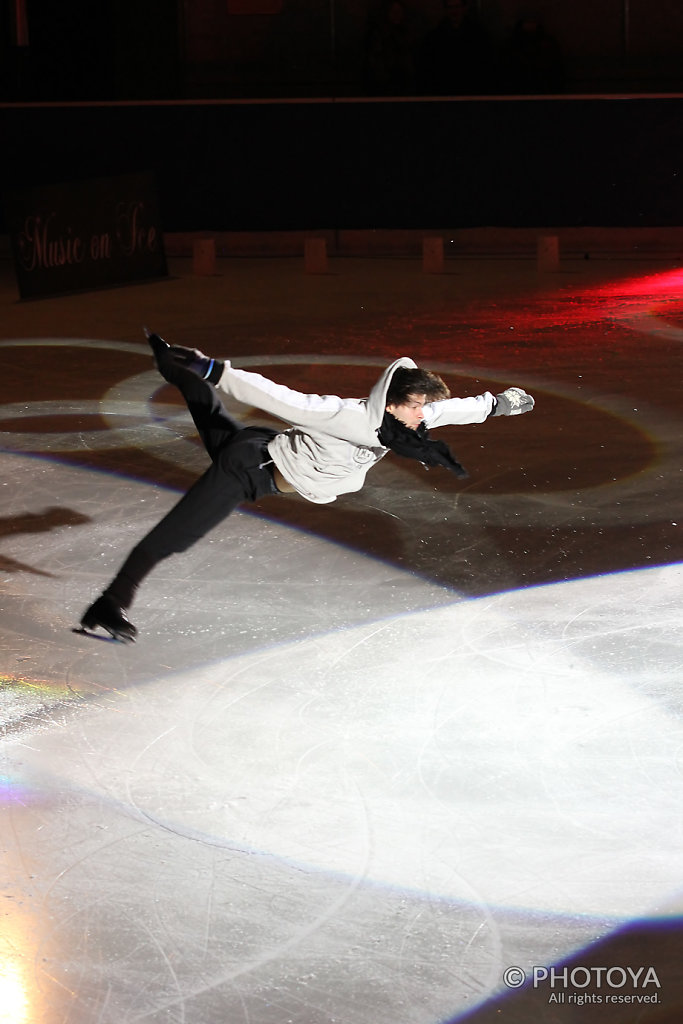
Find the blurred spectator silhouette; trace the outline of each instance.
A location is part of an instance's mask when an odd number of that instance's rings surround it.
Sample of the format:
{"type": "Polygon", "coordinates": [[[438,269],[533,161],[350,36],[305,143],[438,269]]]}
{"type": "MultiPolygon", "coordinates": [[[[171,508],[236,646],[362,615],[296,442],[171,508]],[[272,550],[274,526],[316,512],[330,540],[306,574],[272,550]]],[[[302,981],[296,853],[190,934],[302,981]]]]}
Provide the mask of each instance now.
{"type": "Polygon", "coordinates": [[[367,27],[365,57],[365,91],[367,95],[409,95],[414,93],[416,84],[415,73],[415,47],[417,38],[416,19],[413,11],[400,0],[385,0],[370,14],[367,27]]]}
{"type": "Polygon", "coordinates": [[[557,40],[547,32],[541,21],[537,17],[529,15],[518,20],[510,36],[501,49],[498,72],[500,91],[509,94],[554,94],[562,92],[565,87],[565,71],[563,53],[557,40]]]}
{"type": "Polygon", "coordinates": [[[478,22],[470,0],[443,0],[444,15],[438,24],[424,36],[419,46],[417,67],[419,92],[426,95],[473,95],[490,93],[495,89],[493,47],[489,38],[478,22]]]}

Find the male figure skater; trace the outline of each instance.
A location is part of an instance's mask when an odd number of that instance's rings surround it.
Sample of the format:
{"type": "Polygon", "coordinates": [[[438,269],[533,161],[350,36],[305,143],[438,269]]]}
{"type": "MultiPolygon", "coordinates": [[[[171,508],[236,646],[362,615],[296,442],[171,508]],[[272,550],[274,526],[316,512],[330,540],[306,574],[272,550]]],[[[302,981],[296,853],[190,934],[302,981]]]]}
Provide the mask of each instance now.
{"type": "Polygon", "coordinates": [[[102,626],[115,640],[134,641],[138,631],[126,615],[140,583],[162,559],[188,549],[222,521],[243,501],[254,501],[266,495],[292,491],[312,502],[329,503],[342,494],[360,490],[368,470],[391,450],[430,466],[442,466],[461,476],[467,475],[443,442],[429,439],[428,428],[451,424],[480,423],[490,416],[522,414],[533,409],[534,399],[520,388],[510,387],[495,397],[490,391],[476,397],[452,398],[444,380],[430,371],[419,368],[411,358],[401,357],[384,370],[368,398],[356,399],[303,394],[273,382],[259,374],[233,368],[228,360],[212,359],[198,350],[169,345],[155,334],[147,334],[160,374],[181,391],[212,464],[162,520],[137,544],[105,591],[84,613],[80,624],[86,631],[102,626]],[[240,425],[227,411],[218,397],[218,391],[271,414],[292,425],[284,430],[240,425]]]}

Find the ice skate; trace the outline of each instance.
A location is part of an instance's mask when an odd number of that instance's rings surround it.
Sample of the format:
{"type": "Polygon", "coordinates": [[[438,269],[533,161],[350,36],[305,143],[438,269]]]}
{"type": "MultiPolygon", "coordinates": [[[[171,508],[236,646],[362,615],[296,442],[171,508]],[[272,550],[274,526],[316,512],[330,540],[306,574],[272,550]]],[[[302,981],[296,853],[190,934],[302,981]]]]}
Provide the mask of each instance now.
{"type": "Polygon", "coordinates": [[[150,332],[148,328],[144,328],[144,332],[148,342],[154,354],[157,367],[161,373],[161,364],[167,361],[170,355],[170,350],[171,346],[158,335],[152,332],[150,332]]]}
{"type": "Polygon", "coordinates": [[[134,642],[137,635],[137,629],[130,621],[121,607],[110,596],[104,595],[96,600],[87,610],[82,617],[80,625],[82,630],[88,632],[93,630],[98,626],[106,630],[115,639],[124,642],[134,642]]]}

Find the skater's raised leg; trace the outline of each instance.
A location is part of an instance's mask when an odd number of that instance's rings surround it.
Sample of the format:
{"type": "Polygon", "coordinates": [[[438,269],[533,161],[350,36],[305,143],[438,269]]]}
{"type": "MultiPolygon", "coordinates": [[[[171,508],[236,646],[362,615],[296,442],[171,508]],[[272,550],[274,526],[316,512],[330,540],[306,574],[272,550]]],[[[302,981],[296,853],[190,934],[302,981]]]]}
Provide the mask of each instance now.
{"type": "Polygon", "coordinates": [[[212,385],[173,358],[173,349],[157,335],[147,333],[147,340],[154,354],[158,370],[167,382],[176,386],[183,396],[204,446],[212,461],[218,453],[242,429],[242,425],[228,413],[212,385]]]}

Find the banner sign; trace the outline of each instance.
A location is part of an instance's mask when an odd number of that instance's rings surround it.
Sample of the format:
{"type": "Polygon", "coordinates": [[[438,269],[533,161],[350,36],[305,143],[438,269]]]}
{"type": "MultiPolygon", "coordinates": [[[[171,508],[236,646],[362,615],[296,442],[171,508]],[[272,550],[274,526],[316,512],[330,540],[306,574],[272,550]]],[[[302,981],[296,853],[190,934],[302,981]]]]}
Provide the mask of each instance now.
{"type": "Polygon", "coordinates": [[[28,188],[6,197],[6,210],[20,298],[33,298],[66,292],[90,290],[140,279],[167,276],[166,259],[153,179],[149,173],[28,188]]]}

